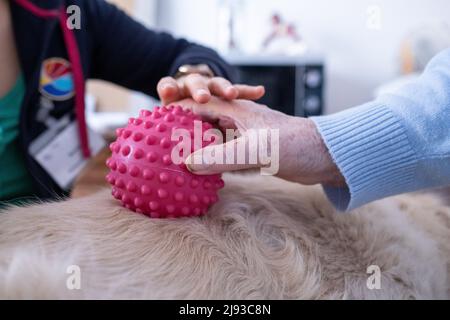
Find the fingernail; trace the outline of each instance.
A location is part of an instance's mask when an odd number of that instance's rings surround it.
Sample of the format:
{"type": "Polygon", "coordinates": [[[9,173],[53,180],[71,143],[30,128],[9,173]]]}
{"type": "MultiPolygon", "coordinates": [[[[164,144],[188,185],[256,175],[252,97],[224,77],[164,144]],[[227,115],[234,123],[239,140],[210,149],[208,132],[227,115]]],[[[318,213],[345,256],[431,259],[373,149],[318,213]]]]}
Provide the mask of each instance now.
{"type": "Polygon", "coordinates": [[[195,154],[190,154],[185,160],[185,164],[187,168],[191,173],[195,173],[196,169],[194,163],[194,159],[193,155],[195,154]]]}
{"type": "Polygon", "coordinates": [[[174,88],[176,87],[172,84],[168,83],[165,84],[163,84],[161,88],[163,89],[174,88]]]}
{"type": "Polygon", "coordinates": [[[210,174],[209,170],[213,164],[209,163],[208,159],[202,158],[201,159],[201,155],[199,156],[195,156],[195,154],[191,154],[185,161],[186,166],[188,170],[192,173],[199,175],[205,175],[210,174]]]}
{"type": "Polygon", "coordinates": [[[189,163],[186,162],[185,165],[186,163],[186,168],[187,168],[189,172],[194,173],[195,173],[195,168],[193,168],[193,166],[189,163]]]}
{"type": "Polygon", "coordinates": [[[203,166],[201,165],[192,164],[188,163],[186,166],[189,172],[190,172],[194,174],[201,175],[207,175],[208,173],[207,169],[203,168],[203,166]]]}
{"type": "Polygon", "coordinates": [[[196,169],[194,170],[188,166],[187,166],[189,171],[194,174],[196,175],[203,176],[218,174],[216,172],[205,169],[196,169]]]}
{"type": "Polygon", "coordinates": [[[209,96],[209,92],[207,90],[203,89],[199,89],[198,91],[197,89],[197,95],[202,96],[209,96]]]}

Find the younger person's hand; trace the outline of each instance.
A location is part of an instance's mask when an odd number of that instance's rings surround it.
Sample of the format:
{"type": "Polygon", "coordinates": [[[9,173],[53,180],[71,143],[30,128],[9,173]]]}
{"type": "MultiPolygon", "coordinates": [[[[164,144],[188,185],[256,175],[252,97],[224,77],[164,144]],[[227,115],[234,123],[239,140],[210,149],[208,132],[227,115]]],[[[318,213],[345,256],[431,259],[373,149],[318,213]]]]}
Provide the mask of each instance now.
{"type": "Polygon", "coordinates": [[[201,104],[209,102],[212,96],[219,97],[226,100],[243,99],[254,100],[258,100],[265,94],[265,90],[263,86],[250,86],[230,83],[230,81],[220,77],[215,77],[211,78],[198,74],[190,74],[177,79],[170,77],[166,77],[160,80],[157,87],[157,90],[163,105],[167,105],[173,102],[188,98],[192,98],[196,102],[201,104]]]}
{"type": "MultiPolygon", "coordinates": [[[[258,164],[218,164],[208,157],[216,151],[225,155],[232,150],[235,155],[237,140],[247,139],[247,132],[251,129],[279,129],[279,169],[277,176],[288,180],[305,184],[314,184],[321,183],[329,185],[344,185],[345,181],[331,157],[313,121],[303,118],[289,116],[259,104],[246,100],[225,101],[213,97],[208,104],[199,104],[191,99],[184,100],[177,103],[199,115],[206,120],[216,124],[222,131],[229,129],[238,129],[241,135],[239,138],[222,144],[209,146],[193,153],[187,158],[185,163],[190,171],[196,174],[205,175],[266,166],[258,158],[258,164]],[[200,163],[195,159],[201,159],[200,163]]],[[[249,159],[248,155],[258,151],[245,149],[247,159],[249,159]]]]}

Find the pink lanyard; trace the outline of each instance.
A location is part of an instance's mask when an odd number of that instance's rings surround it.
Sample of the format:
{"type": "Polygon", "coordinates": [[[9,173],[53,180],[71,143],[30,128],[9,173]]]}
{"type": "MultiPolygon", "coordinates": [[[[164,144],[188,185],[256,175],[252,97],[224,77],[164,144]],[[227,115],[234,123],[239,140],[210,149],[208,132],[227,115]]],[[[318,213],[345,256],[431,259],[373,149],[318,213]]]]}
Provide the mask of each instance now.
{"type": "Polygon", "coordinates": [[[73,32],[68,28],[66,23],[67,19],[67,15],[64,8],[49,10],[40,8],[32,3],[28,0],[15,0],[17,4],[38,17],[47,19],[54,18],[58,18],[63,34],[66,47],[70,61],[72,65],[72,69],[74,81],[75,97],[75,107],[76,117],[78,121],[78,130],[82,151],[85,158],[89,158],[91,154],[89,147],[87,128],[85,116],[85,88],[83,72],[80,55],[77,43],[73,32]]]}

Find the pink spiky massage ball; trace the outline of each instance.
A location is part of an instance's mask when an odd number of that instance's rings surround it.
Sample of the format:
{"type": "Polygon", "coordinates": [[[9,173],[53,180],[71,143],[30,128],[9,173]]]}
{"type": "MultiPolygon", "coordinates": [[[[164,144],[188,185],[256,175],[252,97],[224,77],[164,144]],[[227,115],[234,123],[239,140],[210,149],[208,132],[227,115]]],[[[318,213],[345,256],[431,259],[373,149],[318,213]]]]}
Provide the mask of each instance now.
{"type": "MultiPolygon", "coordinates": [[[[125,128],[117,129],[117,140],[110,145],[112,156],[105,162],[111,170],[106,179],[112,186],[112,195],[121,202],[123,206],[133,211],[147,215],[153,218],[168,218],[198,216],[206,213],[209,207],[219,200],[217,193],[224,185],[221,175],[199,176],[190,173],[183,162],[176,164],[172,158],[172,150],[181,141],[172,141],[172,130],[177,129],[186,129],[192,143],[189,153],[194,151],[194,121],[200,121],[199,117],[193,114],[190,110],[186,111],[180,107],[169,106],[171,107],[157,107],[151,112],[147,110],[142,110],[138,118],[131,118],[125,128]]],[[[211,124],[204,122],[199,125],[203,136],[204,131],[212,128],[211,124]]],[[[175,150],[185,159],[189,154],[184,155],[179,146],[175,150]]],[[[202,139],[202,148],[213,142],[202,139]]]]}

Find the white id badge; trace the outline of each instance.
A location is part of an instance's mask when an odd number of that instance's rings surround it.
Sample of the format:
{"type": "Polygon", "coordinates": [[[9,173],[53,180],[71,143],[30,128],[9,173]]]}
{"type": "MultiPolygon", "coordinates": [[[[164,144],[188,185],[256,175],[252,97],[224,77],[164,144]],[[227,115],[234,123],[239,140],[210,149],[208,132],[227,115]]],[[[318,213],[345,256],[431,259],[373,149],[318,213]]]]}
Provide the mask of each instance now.
{"type": "MultiPolygon", "coordinates": [[[[89,159],[85,159],[81,150],[78,132],[78,127],[76,121],[71,121],[66,118],[61,121],[58,126],[50,129],[37,138],[30,146],[29,151],[34,158],[46,171],[59,186],[64,190],[68,190],[75,179],[79,174],[87,163],[89,159]]],[[[89,129],[89,144],[92,155],[98,154],[106,144],[102,136],[89,129]]]]}

